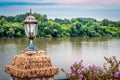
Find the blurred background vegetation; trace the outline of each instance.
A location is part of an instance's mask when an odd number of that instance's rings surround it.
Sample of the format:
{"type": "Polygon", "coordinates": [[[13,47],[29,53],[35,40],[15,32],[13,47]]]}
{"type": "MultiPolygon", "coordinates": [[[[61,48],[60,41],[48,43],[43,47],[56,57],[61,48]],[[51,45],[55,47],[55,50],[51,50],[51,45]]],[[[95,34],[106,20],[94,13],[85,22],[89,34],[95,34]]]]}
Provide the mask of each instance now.
{"type": "MultiPolygon", "coordinates": [[[[39,21],[38,28],[38,37],[106,37],[104,36],[111,37],[120,37],[120,21],[111,21],[107,19],[103,19],[102,21],[97,21],[96,19],[88,18],[79,18],[65,19],[61,19],[55,18],[54,20],[52,19],[48,19],[46,15],[42,15],[37,13],[34,13],[33,16],[39,21]]],[[[28,13],[24,13],[26,14],[22,14],[14,16],[5,16],[1,15],[0,18],[0,37],[25,37],[24,25],[23,22],[25,18],[30,14],[28,13]]]]}

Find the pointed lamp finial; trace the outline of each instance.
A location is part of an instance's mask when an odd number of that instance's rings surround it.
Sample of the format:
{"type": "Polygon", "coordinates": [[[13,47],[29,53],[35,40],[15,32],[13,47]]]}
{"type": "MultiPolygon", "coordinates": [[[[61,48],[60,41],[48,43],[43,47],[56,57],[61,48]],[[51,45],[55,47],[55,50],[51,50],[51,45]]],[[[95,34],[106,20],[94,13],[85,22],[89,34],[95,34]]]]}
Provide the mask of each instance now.
{"type": "Polygon", "coordinates": [[[30,15],[32,15],[32,9],[30,7],[30,15]]]}

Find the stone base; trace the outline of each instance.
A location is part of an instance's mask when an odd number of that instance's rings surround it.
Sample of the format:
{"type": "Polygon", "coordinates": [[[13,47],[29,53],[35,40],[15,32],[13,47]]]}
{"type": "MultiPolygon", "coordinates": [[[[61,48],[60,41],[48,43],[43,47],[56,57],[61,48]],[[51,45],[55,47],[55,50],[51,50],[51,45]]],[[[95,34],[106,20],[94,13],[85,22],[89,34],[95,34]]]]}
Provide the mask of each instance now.
{"type": "Polygon", "coordinates": [[[13,77],[13,80],[53,80],[55,79],[50,79],[52,78],[48,76],[53,76],[57,74],[58,74],[59,70],[57,67],[53,67],[51,63],[50,57],[45,54],[45,51],[21,51],[20,54],[14,56],[14,58],[11,65],[6,65],[5,68],[5,72],[11,75],[22,79],[17,79],[13,77]],[[47,76],[49,77],[46,77],[47,76]],[[34,79],[31,79],[32,78],[34,79]],[[39,79],[36,79],[37,78],[39,79]]]}
{"type": "Polygon", "coordinates": [[[26,79],[28,78],[24,79],[11,76],[10,80],[54,80],[54,76],[48,76],[44,77],[34,78],[26,79]]]}

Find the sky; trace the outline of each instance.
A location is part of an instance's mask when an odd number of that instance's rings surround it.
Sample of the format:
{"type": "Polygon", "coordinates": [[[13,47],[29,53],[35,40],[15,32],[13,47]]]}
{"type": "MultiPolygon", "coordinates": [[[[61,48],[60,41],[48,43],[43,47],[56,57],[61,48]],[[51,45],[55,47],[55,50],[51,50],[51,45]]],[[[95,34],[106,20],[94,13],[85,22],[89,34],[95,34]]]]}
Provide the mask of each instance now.
{"type": "Polygon", "coordinates": [[[113,21],[117,21],[120,20],[120,0],[0,0],[0,15],[13,16],[20,14],[23,14],[30,11],[29,10],[31,7],[32,9],[33,14],[34,12],[42,14],[46,14],[48,17],[49,18],[53,18],[51,19],[58,18],[62,18],[62,19],[66,18],[68,19],[80,17],[87,18],[93,18],[98,20],[102,20],[102,19],[106,18],[113,21]]]}

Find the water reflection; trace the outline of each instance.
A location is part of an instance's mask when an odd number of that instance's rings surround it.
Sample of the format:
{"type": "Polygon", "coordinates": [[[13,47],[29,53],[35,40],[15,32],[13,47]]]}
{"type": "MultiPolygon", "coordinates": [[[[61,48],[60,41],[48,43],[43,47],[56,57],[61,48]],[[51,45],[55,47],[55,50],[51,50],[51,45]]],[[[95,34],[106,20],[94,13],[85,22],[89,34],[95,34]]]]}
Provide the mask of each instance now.
{"type": "MultiPolygon", "coordinates": [[[[120,39],[118,38],[81,38],[77,37],[79,38],[45,38],[36,38],[35,40],[35,44],[39,49],[44,50],[48,53],[46,54],[49,55],[51,57],[52,63],[55,66],[66,69],[68,71],[70,66],[73,62],[77,61],[81,61],[79,60],[83,59],[85,64],[84,65],[90,64],[94,64],[101,65],[104,61],[103,56],[117,56],[118,59],[120,59],[119,53],[120,53],[119,49],[120,47],[120,39]]],[[[14,55],[19,54],[19,51],[25,49],[28,44],[28,39],[26,38],[0,38],[0,80],[7,80],[9,79],[9,75],[7,75],[4,71],[4,66],[7,64],[11,64],[12,58],[13,60],[14,55]]],[[[60,72],[59,75],[55,76],[55,78],[63,78],[65,77],[64,73],[60,72]]]]}

